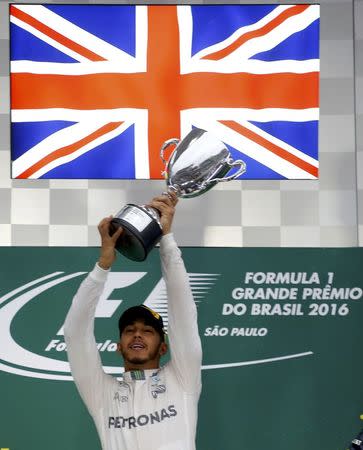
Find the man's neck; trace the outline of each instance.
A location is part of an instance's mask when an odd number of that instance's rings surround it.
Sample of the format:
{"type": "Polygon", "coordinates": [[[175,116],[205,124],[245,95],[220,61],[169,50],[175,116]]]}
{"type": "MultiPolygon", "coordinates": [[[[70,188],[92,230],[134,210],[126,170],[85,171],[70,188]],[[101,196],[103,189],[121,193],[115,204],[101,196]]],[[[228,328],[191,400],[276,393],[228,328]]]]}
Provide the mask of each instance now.
{"type": "Polygon", "coordinates": [[[159,369],[160,366],[159,363],[152,363],[138,364],[134,364],[125,362],[124,368],[125,372],[136,371],[142,371],[146,370],[159,369]]]}

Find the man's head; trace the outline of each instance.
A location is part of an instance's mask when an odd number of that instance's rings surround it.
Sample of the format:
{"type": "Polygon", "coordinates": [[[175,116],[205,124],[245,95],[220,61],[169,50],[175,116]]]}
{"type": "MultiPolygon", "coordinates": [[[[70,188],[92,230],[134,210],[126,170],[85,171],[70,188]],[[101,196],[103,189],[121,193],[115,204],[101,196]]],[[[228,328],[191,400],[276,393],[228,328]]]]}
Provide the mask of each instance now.
{"type": "Polygon", "coordinates": [[[119,324],[120,340],[118,344],[118,349],[124,358],[125,366],[125,370],[157,368],[159,364],[160,357],[167,352],[167,345],[165,342],[165,335],[162,317],[157,313],[144,305],[140,305],[130,308],[123,313],[119,320],[119,324]]]}

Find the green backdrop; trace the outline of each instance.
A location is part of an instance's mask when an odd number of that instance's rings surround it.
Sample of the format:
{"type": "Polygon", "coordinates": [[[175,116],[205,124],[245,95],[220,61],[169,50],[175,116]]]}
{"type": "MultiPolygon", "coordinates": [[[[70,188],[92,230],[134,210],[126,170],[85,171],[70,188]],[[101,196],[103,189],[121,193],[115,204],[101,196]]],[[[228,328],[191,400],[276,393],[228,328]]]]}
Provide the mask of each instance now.
{"type": "MultiPolygon", "coordinates": [[[[183,254],[198,306],[199,326],[203,347],[203,390],[200,402],[197,441],[197,450],[261,450],[345,450],[363,425],[358,418],[363,413],[362,340],[363,296],[363,249],[291,249],[183,248],[183,254]]],[[[98,248],[1,248],[0,301],[0,447],[12,450],[95,450],[101,447],[93,423],[79,397],[69,374],[62,330],[62,326],[73,295],[81,281],[97,259],[98,248]]],[[[157,249],[142,263],[135,263],[120,257],[114,267],[96,319],[96,338],[99,343],[103,362],[108,371],[116,372],[122,361],[113,350],[117,336],[117,319],[124,309],[145,301],[151,304],[157,300],[161,278],[157,249]]]]}

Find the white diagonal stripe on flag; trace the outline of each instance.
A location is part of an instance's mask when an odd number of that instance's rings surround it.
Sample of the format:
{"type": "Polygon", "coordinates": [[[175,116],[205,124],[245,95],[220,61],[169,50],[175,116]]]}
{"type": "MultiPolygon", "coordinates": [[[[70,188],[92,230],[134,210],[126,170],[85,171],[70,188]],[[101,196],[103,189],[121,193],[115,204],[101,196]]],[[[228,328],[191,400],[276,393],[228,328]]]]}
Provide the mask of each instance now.
{"type": "Polygon", "coordinates": [[[260,28],[291,6],[277,8],[268,15],[255,24],[241,28],[225,40],[210,46],[190,57],[190,51],[192,36],[192,19],[191,12],[182,8],[178,8],[178,17],[180,22],[184,27],[180,42],[181,68],[181,73],[204,72],[210,72],[231,73],[238,72],[268,74],[281,72],[302,73],[310,72],[319,70],[319,60],[298,61],[294,60],[274,61],[264,61],[252,60],[248,59],[258,53],[269,50],[277,45],[296,32],[296,28],[303,29],[319,18],[319,5],[310,5],[308,9],[295,16],[291,17],[265,35],[251,39],[243,44],[229,55],[219,60],[209,60],[200,58],[216,51],[224,49],[246,33],[260,28]]]}
{"type": "MultiPolygon", "coordinates": [[[[60,34],[93,52],[108,60],[116,59],[121,59],[124,64],[130,64],[134,58],[125,52],[70,22],[42,5],[13,5],[13,7],[18,9],[31,16],[48,27],[60,34]]],[[[53,45],[54,43],[53,39],[48,39],[50,44],[53,45]]],[[[45,34],[41,33],[43,37],[45,34]]]]}
{"type": "MultiPolygon", "coordinates": [[[[196,126],[209,131],[229,145],[230,145],[242,153],[256,160],[262,164],[268,167],[287,178],[300,179],[316,179],[316,177],[286,160],[268,150],[261,145],[249,139],[217,121],[212,121],[205,119],[198,118],[194,124],[196,126]]],[[[281,144],[280,146],[285,150],[292,153],[291,148],[286,148],[286,143],[279,141],[281,144]]],[[[247,122],[237,122],[247,128],[251,127],[251,124],[247,122]]],[[[304,155],[304,160],[305,162],[306,155],[304,155]]],[[[260,134],[261,130],[258,129],[260,134]]]]}
{"type": "MultiPolygon", "coordinates": [[[[59,149],[73,144],[85,138],[90,135],[105,124],[104,122],[93,123],[81,122],[62,129],[44,139],[18,158],[13,163],[13,176],[17,177],[27,169],[59,149]]],[[[130,123],[124,123],[116,129],[95,139],[70,155],[58,158],[45,166],[39,171],[33,174],[31,178],[37,178],[53,168],[73,159],[82,154],[94,148],[101,143],[106,141],[124,131],[131,124],[130,123]]]]}

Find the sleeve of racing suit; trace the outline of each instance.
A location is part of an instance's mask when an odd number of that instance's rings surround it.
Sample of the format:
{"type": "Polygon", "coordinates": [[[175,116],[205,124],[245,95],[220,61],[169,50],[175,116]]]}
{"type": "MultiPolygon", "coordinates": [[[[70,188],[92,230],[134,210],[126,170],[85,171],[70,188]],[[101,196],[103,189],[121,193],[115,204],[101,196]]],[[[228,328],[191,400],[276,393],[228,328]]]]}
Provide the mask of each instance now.
{"type": "Polygon", "coordinates": [[[81,397],[88,409],[91,415],[99,408],[105,383],[110,382],[109,377],[103,370],[99,353],[96,344],[94,333],[94,319],[96,307],[103,290],[106,279],[109,271],[104,270],[96,264],[93,270],[81,284],[74,298],[64,324],[64,334],[67,347],[68,358],[74,380],[81,397]]]}
{"type": "Polygon", "coordinates": [[[202,354],[201,343],[198,331],[197,316],[196,306],[194,301],[189,282],[189,278],[182,259],[180,250],[177,245],[171,232],[163,237],[160,243],[160,250],[162,273],[166,285],[168,300],[168,339],[170,347],[171,357],[171,363],[185,391],[191,393],[200,392],[201,386],[201,372],[202,354]]]}

